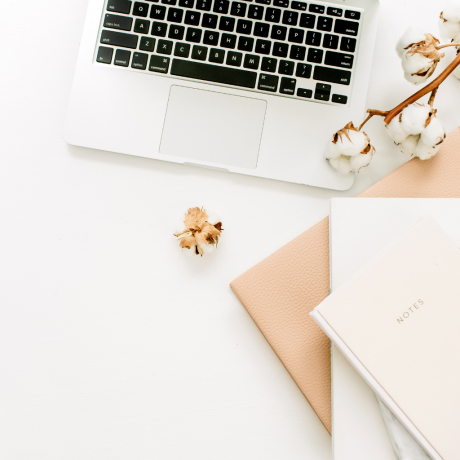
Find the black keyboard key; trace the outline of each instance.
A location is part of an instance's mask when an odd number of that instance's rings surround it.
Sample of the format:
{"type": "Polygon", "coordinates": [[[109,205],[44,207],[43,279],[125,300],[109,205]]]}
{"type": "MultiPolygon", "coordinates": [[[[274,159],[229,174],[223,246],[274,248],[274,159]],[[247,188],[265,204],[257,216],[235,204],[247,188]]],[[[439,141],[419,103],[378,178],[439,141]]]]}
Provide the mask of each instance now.
{"type": "Polygon", "coordinates": [[[227,54],[226,64],[232,66],[236,67],[240,67],[242,62],[243,54],[238,52],[230,51],[227,54]]]}
{"type": "Polygon", "coordinates": [[[264,74],[260,74],[259,78],[258,89],[261,90],[272,92],[276,92],[278,88],[279,77],[274,75],[264,74]]]}
{"type": "Polygon", "coordinates": [[[300,19],[299,26],[304,28],[313,29],[315,26],[316,16],[310,14],[302,13],[300,19]]]}
{"type": "Polygon", "coordinates": [[[312,31],[308,31],[307,33],[306,40],[305,44],[312,46],[320,46],[321,44],[322,33],[312,31]]]}
{"type": "Polygon", "coordinates": [[[298,16],[300,15],[296,12],[290,11],[284,11],[283,16],[282,23],[291,26],[296,26],[298,21],[298,16]]]}
{"type": "MultiPolygon", "coordinates": [[[[169,8],[167,18],[168,22],[179,23],[181,23],[183,19],[183,11],[182,9],[174,8],[169,8]]],[[[153,6],[152,11],[154,8],[153,6]]]]}
{"type": "Polygon", "coordinates": [[[150,29],[150,21],[141,19],[136,19],[133,31],[137,33],[144,34],[148,34],[150,29]]]}
{"type": "Polygon", "coordinates": [[[328,32],[332,30],[333,20],[333,18],[323,16],[319,16],[321,17],[318,17],[317,25],[317,29],[322,31],[326,31],[328,32]]]}
{"type": "Polygon", "coordinates": [[[147,68],[148,54],[134,52],[133,55],[131,67],[137,69],[144,70],[147,68]]]}
{"type": "Polygon", "coordinates": [[[263,57],[261,67],[261,71],[275,73],[277,68],[278,60],[274,58],[268,57],[263,57]]]}
{"type": "Polygon", "coordinates": [[[293,75],[295,66],[295,63],[291,61],[281,60],[279,64],[278,73],[286,75],[293,75]]]}
{"type": "Polygon", "coordinates": [[[175,44],[174,55],[174,56],[187,58],[189,57],[190,49],[190,45],[185,43],[178,42],[175,44]]]}
{"type": "Polygon", "coordinates": [[[340,17],[342,16],[343,12],[343,10],[339,8],[333,7],[328,7],[327,10],[327,14],[331,16],[340,17]]]}
{"type": "Polygon", "coordinates": [[[201,13],[199,13],[192,11],[186,11],[186,13],[184,23],[188,25],[198,26],[200,22],[201,17],[201,13]]]}
{"type": "Polygon", "coordinates": [[[319,49],[311,48],[309,48],[308,52],[307,61],[310,62],[316,63],[320,63],[322,62],[323,54],[323,50],[319,49]]]}
{"type": "Polygon", "coordinates": [[[131,31],[133,20],[132,18],[124,16],[120,16],[111,14],[106,14],[104,21],[104,27],[114,29],[124,30],[127,31],[131,31]]]}
{"type": "Polygon", "coordinates": [[[159,40],[158,42],[157,49],[157,53],[169,55],[172,53],[172,49],[173,43],[172,41],[164,40],[159,40]]]}
{"type": "Polygon", "coordinates": [[[347,37],[342,37],[340,46],[340,50],[342,51],[354,53],[356,49],[356,39],[347,37]]]}
{"type": "Polygon", "coordinates": [[[356,11],[346,10],[345,13],[345,18],[349,19],[358,20],[360,19],[361,13],[356,11]]]}
{"type": "Polygon", "coordinates": [[[205,61],[207,57],[208,48],[204,47],[205,46],[194,45],[192,49],[192,51],[191,58],[197,60],[205,61]]]}
{"type": "Polygon", "coordinates": [[[270,38],[277,40],[284,40],[286,39],[287,31],[287,27],[283,26],[274,25],[272,28],[270,38]]]}
{"type": "Polygon", "coordinates": [[[213,12],[223,14],[228,14],[230,2],[227,0],[215,0],[213,8],[213,12]]]}
{"type": "Polygon", "coordinates": [[[108,11],[125,14],[129,14],[131,10],[132,2],[133,1],[125,0],[108,0],[107,9],[108,11]]]}
{"type": "Polygon", "coordinates": [[[132,13],[135,16],[147,17],[149,8],[149,4],[146,3],[136,2],[135,1],[132,13]]]}
{"type": "Polygon", "coordinates": [[[329,67],[315,66],[313,77],[316,80],[346,85],[350,84],[351,77],[351,73],[350,71],[334,68],[329,67]]]}
{"type": "Polygon", "coordinates": [[[347,96],[340,95],[334,94],[332,97],[332,102],[342,104],[346,104],[348,99],[347,96]]]}
{"type": "Polygon", "coordinates": [[[269,34],[270,26],[269,24],[259,22],[255,22],[254,30],[253,35],[260,37],[267,38],[269,34]]]}
{"type": "Polygon", "coordinates": [[[196,9],[199,10],[205,11],[209,11],[211,10],[212,0],[197,0],[196,9]]]}
{"type": "Polygon", "coordinates": [[[318,14],[323,14],[325,9],[324,6],[316,5],[314,4],[310,4],[309,9],[309,11],[318,14]]]}
{"type": "Polygon", "coordinates": [[[236,45],[237,36],[236,35],[226,34],[222,34],[222,36],[220,46],[224,48],[234,49],[236,45]]]}
{"type": "Polygon", "coordinates": [[[270,54],[271,44],[271,42],[266,40],[262,40],[258,39],[256,42],[255,51],[256,53],[261,54],[266,54],[264,55],[270,54]]]}
{"type": "Polygon", "coordinates": [[[337,19],[335,23],[334,32],[346,35],[357,36],[358,32],[359,23],[351,21],[341,20],[343,19],[337,19]]]}
{"type": "Polygon", "coordinates": [[[145,51],[152,52],[154,51],[155,43],[156,40],[154,38],[148,37],[142,37],[140,41],[139,49],[145,51]]]}
{"type": "Polygon", "coordinates": [[[113,55],[113,48],[111,48],[100,46],[98,50],[97,61],[98,62],[107,64],[111,64],[113,55]]]}
{"type": "Polygon", "coordinates": [[[277,7],[289,8],[289,0],[273,0],[273,5],[277,7]]]}
{"type": "Polygon", "coordinates": [[[298,97],[307,98],[312,98],[313,92],[312,90],[302,88],[298,88],[297,91],[297,95],[298,97]]]}
{"type": "Polygon", "coordinates": [[[242,36],[240,38],[239,36],[238,46],[238,50],[242,51],[251,52],[252,52],[254,45],[254,39],[250,37],[246,37],[242,36]]]}
{"type": "Polygon", "coordinates": [[[250,5],[249,8],[248,13],[248,17],[249,19],[262,20],[263,18],[264,11],[264,7],[257,5],[250,5]]]}
{"type": "Polygon", "coordinates": [[[294,74],[298,77],[305,78],[311,78],[312,68],[311,64],[298,63],[296,69],[296,74],[294,74]]]}
{"type": "Polygon", "coordinates": [[[210,62],[222,64],[224,62],[225,52],[224,50],[213,48],[212,50],[211,48],[209,59],[210,62]]]}
{"type": "Polygon", "coordinates": [[[149,71],[160,73],[168,73],[170,62],[170,58],[161,56],[152,55],[150,59],[149,66],[149,71]]]}
{"type": "Polygon", "coordinates": [[[117,49],[115,56],[114,63],[114,65],[125,67],[129,66],[131,56],[131,52],[127,50],[117,49]]]}
{"type": "Polygon", "coordinates": [[[240,34],[245,34],[250,35],[252,31],[252,25],[253,25],[252,21],[245,20],[243,19],[239,19],[237,23],[236,32],[240,34]]]}
{"type": "Polygon", "coordinates": [[[235,19],[233,18],[227,17],[223,16],[225,17],[221,17],[219,24],[219,30],[230,32],[233,32],[235,25],[235,19]]]}
{"type": "Polygon", "coordinates": [[[306,47],[303,46],[293,45],[291,47],[290,55],[290,59],[301,60],[302,62],[305,58],[306,52],[306,47]]]}
{"type": "Polygon", "coordinates": [[[291,8],[295,10],[306,11],[307,9],[307,3],[296,1],[292,1],[291,4],[291,8]]]}
{"type": "Polygon", "coordinates": [[[152,26],[151,35],[155,36],[164,37],[166,36],[167,28],[167,23],[153,22],[152,26]]]}
{"type": "Polygon", "coordinates": [[[101,36],[100,43],[115,46],[126,48],[136,49],[138,42],[138,36],[129,34],[112,31],[107,30],[103,30],[101,36]]]}
{"type": "Polygon", "coordinates": [[[295,95],[296,84],[296,80],[292,78],[282,77],[281,79],[280,88],[279,92],[285,94],[291,95],[295,95]]]}
{"type": "Polygon", "coordinates": [[[339,38],[337,35],[327,34],[325,34],[323,41],[323,47],[325,48],[332,49],[336,49],[338,48],[339,38]]]}
{"type": "Polygon", "coordinates": [[[171,74],[173,75],[206,81],[248,88],[254,88],[256,84],[257,74],[258,73],[240,69],[218,66],[205,63],[196,62],[177,59],[173,59],[171,70],[171,74]]]}
{"type": "Polygon", "coordinates": [[[218,15],[208,14],[207,13],[203,15],[202,24],[201,22],[202,27],[210,29],[216,29],[218,21],[218,15]]]}
{"type": "Polygon", "coordinates": [[[179,6],[185,8],[193,8],[194,6],[195,0],[179,0],[179,6]]]}
{"type": "Polygon", "coordinates": [[[176,5],[177,1],[178,0],[161,0],[162,3],[167,5],[174,6],[176,5]]]}
{"type": "Polygon", "coordinates": [[[204,34],[203,43],[206,45],[217,46],[219,41],[220,34],[218,32],[207,30],[204,34]]]}
{"type": "Polygon", "coordinates": [[[231,7],[230,14],[233,16],[241,17],[245,17],[247,5],[245,3],[241,2],[237,2],[233,1],[231,7]]]}
{"type": "Polygon", "coordinates": [[[280,9],[272,8],[266,8],[265,21],[271,22],[274,23],[279,23],[281,18],[281,11],[280,9]]]}
{"type": "Polygon", "coordinates": [[[271,4],[271,0],[255,0],[255,2],[260,4],[269,5],[271,4]]]}
{"type": "Polygon", "coordinates": [[[186,41],[196,43],[200,43],[202,34],[202,30],[200,29],[193,28],[189,27],[187,30],[186,37],[186,41]]]}
{"type": "Polygon", "coordinates": [[[251,69],[256,70],[259,68],[260,57],[255,55],[247,54],[246,53],[244,60],[243,67],[251,69]]]}
{"type": "Polygon", "coordinates": [[[321,84],[322,83],[317,83],[315,91],[315,99],[319,100],[328,101],[330,100],[331,85],[321,84]]]}
{"type": "Polygon", "coordinates": [[[326,51],[325,64],[331,66],[344,68],[351,69],[353,65],[354,56],[349,54],[345,54],[331,51],[326,51]]]}
{"type": "Polygon", "coordinates": [[[272,53],[274,56],[281,57],[287,57],[289,49],[289,45],[285,43],[283,43],[275,42],[273,45],[273,49],[272,53]]]}
{"type": "Polygon", "coordinates": [[[159,5],[153,5],[150,14],[150,18],[160,20],[164,20],[166,11],[166,7],[159,5]]]}
{"type": "Polygon", "coordinates": [[[289,31],[288,41],[294,43],[303,43],[304,35],[305,31],[301,29],[291,28],[289,31]]]}
{"type": "Polygon", "coordinates": [[[172,39],[181,40],[183,39],[185,29],[183,26],[171,24],[169,28],[169,30],[168,37],[172,39]]]}

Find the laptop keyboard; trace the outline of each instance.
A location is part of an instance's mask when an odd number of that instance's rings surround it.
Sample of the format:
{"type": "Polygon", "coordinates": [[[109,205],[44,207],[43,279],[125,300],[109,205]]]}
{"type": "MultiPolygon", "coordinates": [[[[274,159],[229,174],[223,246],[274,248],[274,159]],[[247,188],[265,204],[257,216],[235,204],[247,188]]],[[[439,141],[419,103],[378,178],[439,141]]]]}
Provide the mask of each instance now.
{"type": "Polygon", "coordinates": [[[143,2],[124,0],[107,0],[101,30],[96,59],[98,63],[134,69],[147,72],[246,89],[302,99],[313,99],[334,104],[348,104],[360,25],[361,11],[320,3],[307,3],[291,0],[258,0],[240,1],[218,0],[159,0],[143,2]]]}

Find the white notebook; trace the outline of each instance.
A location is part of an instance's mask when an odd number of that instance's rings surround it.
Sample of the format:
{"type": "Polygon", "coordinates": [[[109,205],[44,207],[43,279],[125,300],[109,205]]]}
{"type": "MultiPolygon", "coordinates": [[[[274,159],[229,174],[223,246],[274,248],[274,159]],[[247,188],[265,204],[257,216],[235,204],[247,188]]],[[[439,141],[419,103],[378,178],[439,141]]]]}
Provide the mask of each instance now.
{"type": "MultiPolygon", "coordinates": [[[[425,214],[431,214],[453,238],[456,244],[460,244],[460,199],[358,199],[338,198],[331,201],[331,271],[332,289],[335,290],[413,222],[425,214]]],[[[334,460],[395,460],[395,456],[382,419],[377,402],[371,389],[338,351],[334,347],[332,364],[333,424],[334,460]]]]}

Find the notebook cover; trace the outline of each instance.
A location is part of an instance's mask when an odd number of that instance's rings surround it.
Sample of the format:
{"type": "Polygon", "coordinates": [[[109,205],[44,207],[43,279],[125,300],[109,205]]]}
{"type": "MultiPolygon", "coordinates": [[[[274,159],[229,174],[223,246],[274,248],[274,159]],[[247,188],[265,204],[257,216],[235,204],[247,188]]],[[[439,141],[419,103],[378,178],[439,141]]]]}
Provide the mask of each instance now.
{"type": "Polygon", "coordinates": [[[431,216],[419,220],[378,254],[318,306],[311,315],[357,370],[406,428],[435,459],[458,459],[460,440],[456,423],[460,409],[458,390],[460,383],[460,371],[456,364],[460,342],[458,331],[460,312],[457,303],[460,291],[458,280],[460,276],[460,251],[457,245],[431,216]]]}
{"type": "MultiPolygon", "coordinates": [[[[292,377],[326,428],[331,434],[331,376],[329,339],[308,315],[329,293],[329,219],[325,218],[317,224],[233,281],[230,285],[292,377]]],[[[460,128],[456,128],[447,138],[441,150],[433,159],[426,161],[415,159],[405,164],[362,193],[359,197],[403,197],[408,198],[431,197],[460,197],[460,128]]]]}

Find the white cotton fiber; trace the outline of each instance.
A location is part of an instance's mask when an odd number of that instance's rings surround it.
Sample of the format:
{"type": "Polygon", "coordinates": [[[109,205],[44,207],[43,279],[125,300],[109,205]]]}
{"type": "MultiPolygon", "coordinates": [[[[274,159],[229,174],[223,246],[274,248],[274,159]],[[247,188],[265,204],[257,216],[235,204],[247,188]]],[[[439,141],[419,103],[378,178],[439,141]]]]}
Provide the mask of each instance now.
{"type": "Polygon", "coordinates": [[[411,135],[406,138],[399,146],[402,153],[412,158],[415,154],[416,148],[420,138],[420,135],[411,135]]]}
{"type": "Polygon", "coordinates": [[[406,51],[405,49],[412,44],[421,42],[425,40],[425,32],[421,29],[417,27],[409,27],[402,36],[397,43],[396,48],[397,53],[401,58],[406,51]]]}
{"type": "Polygon", "coordinates": [[[409,134],[402,128],[402,124],[401,124],[399,115],[395,117],[394,117],[388,125],[386,125],[387,131],[387,132],[390,137],[396,144],[400,144],[402,142],[407,138],[409,134]]]}
{"type": "Polygon", "coordinates": [[[434,146],[444,141],[445,135],[445,131],[441,123],[437,117],[432,116],[431,120],[428,126],[424,130],[421,135],[421,142],[428,146],[434,146]]]}
{"type": "Polygon", "coordinates": [[[404,131],[411,135],[421,134],[425,128],[427,119],[432,109],[431,107],[416,103],[410,105],[403,110],[401,119],[402,127],[404,131]]]}
{"type": "Polygon", "coordinates": [[[338,156],[340,157],[328,159],[332,167],[337,170],[340,174],[346,174],[352,172],[350,161],[350,157],[338,156]]]}
{"type": "Polygon", "coordinates": [[[354,156],[350,158],[350,166],[352,170],[358,172],[363,168],[367,167],[370,163],[372,159],[374,152],[375,154],[374,149],[372,149],[366,154],[362,154],[354,156]]]}

